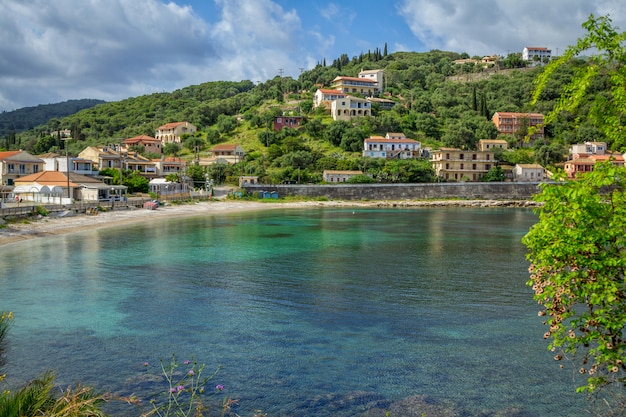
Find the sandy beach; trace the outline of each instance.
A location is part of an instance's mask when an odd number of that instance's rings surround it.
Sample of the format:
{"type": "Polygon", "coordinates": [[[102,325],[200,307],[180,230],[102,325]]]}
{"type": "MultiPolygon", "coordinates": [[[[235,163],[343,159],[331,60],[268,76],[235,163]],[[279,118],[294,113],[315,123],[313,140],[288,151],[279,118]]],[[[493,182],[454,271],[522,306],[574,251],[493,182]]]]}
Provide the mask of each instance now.
{"type": "Polygon", "coordinates": [[[81,231],[124,226],[133,223],[153,221],[157,219],[259,210],[265,210],[281,208],[345,207],[422,207],[457,206],[480,207],[534,207],[535,203],[527,201],[460,200],[414,201],[381,201],[377,202],[335,201],[267,202],[216,200],[204,202],[176,205],[164,205],[155,210],[139,209],[124,209],[101,212],[96,215],[79,214],[40,216],[22,221],[8,222],[0,228],[0,246],[40,237],[64,234],[81,231]]]}

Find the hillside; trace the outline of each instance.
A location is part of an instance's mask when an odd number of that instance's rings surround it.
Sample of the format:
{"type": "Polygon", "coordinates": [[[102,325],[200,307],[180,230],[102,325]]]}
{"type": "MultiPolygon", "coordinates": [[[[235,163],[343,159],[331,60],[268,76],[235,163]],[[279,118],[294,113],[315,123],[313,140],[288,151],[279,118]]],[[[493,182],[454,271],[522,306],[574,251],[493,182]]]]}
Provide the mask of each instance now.
{"type": "Polygon", "coordinates": [[[76,113],[84,109],[87,109],[106,102],[102,100],[90,99],[82,99],[80,100],[69,100],[64,102],[52,104],[40,105],[32,107],[27,107],[12,111],[0,113],[0,137],[8,136],[13,133],[19,133],[47,123],[54,118],[62,118],[76,113]]]}
{"type": "MultiPolygon", "coordinates": [[[[18,135],[14,141],[0,138],[0,146],[25,149],[37,153],[60,150],[60,142],[50,139],[50,132],[62,128],[71,130],[76,140],[70,142],[70,153],[76,154],[85,146],[119,142],[126,138],[142,134],[154,136],[157,127],[168,122],[189,121],[199,128],[198,134],[184,142],[182,149],[167,149],[191,160],[197,148],[201,159],[215,143],[239,143],[248,152],[245,160],[223,173],[225,177],[244,173],[261,175],[274,182],[301,177],[301,181],[319,181],[322,169],[365,169],[376,174],[379,181],[415,182],[432,180],[424,161],[375,161],[361,157],[363,139],[371,135],[383,135],[388,132],[402,132],[428,146],[445,146],[474,149],[479,139],[495,138],[497,133],[490,117],[495,111],[546,112],[551,110],[574,69],[585,64],[582,60],[573,62],[559,73],[544,92],[539,103],[532,109],[529,105],[534,78],[542,69],[511,69],[520,65],[516,60],[504,60],[488,70],[478,65],[455,65],[454,60],[464,56],[451,52],[433,51],[425,53],[405,52],[383,55],[377,51],[349,59],[344,55],[329,65],[320,64],[311,70],[303,72],[298,79],[276,77],[256,85],[250,81],[230,82],[220,81],[191,86],[169,93],[157,93],[99,105],[60,119],[54,119],[18,135]],[[374,117],[356,119],[351,123],[332,120],[328,114],[312,108],[313,94],[319,86],[328,86],[337,75],[356,76],[361,69],[384,69],[386,76],[384,97],[399,103],[391,110],[383,111],[374,107],[374,117]],[[305,123],[301,131],[284,130],[275,134],[269,127],[274,116],[285,113],[305,115],[305,123]]],[[[580,106],[580,114],[564,116],[545,131],[549,142],[537,143],[534,149],[519,149],[499,157],[503,163],[532,162],[537,159],[545,163],[560,162],[570,143],[588,140],[602,140],[600,133],[586,122],[585,106],[580,106]]],[[[522,147],[522,138],[506,137],[512,147],[522,147]]],[[[602,85],[591,87],[602,93],[602,85]]]]}

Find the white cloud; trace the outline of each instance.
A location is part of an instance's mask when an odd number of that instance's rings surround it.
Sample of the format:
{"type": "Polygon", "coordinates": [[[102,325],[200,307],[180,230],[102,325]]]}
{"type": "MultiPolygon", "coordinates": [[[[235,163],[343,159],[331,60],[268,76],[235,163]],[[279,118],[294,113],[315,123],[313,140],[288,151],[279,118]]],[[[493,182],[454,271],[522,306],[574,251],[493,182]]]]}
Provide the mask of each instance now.
{"type": "Polygon", "coordinates": [[[565,0],[523,0],[514,2],[507,0],[476,0],[469,2],[462,0],[402,0],[397,7],[398,11],[404,18],[414,35],[429,49],[438,49],[469,53],[471,55],[485,55],[495,53],[505,55],[510,52],[521,52],[525,46],[544,46],[552,49],[554,54],[575,42],[584,32],[581,25],[591,13],[598,15],[610,13],[614,19],[614,23],[620,26],[617,17],[623,21],[626,7],[616,0],[592,2],[565,0]]]}
{"type": "Polygon", "coordinates": [[[213,52],[208,40],[208,28],[206,23],[193,14],[189,7],[180,7],[173,3],[165,4],[156,0],[58,0],[51,2],[44,0],[23,1],[19,0],[0,0],[0,35],[3,41],[0,45],[0,107],[10,109],[27,105],[52,102],[74,98],[116,99],[184,85],[187,77],[181,62],[207,59],[213,52]],[[165,65],[171,73],[169,79],[161,81],[157,76],[165,65]]]}
{"type": "Polygon", "coordinates": [[[30,0],[0,0],[0,66],[0,111],[76,98],[94,98],[114,100],[160,91],[168,91],[212,80],[264,80],[277,76],[281,67],[285,74],[297,76],[302,65],[311,61],[300,48],[298,37],[301,33],[301,22],[295,10],[286,10],[269,0],[215,0],[222,12],[213,25],[202,19],[189,7],[156,0],[30,0]],[[298,62],[298,54],[304,62],[298,62]]]}

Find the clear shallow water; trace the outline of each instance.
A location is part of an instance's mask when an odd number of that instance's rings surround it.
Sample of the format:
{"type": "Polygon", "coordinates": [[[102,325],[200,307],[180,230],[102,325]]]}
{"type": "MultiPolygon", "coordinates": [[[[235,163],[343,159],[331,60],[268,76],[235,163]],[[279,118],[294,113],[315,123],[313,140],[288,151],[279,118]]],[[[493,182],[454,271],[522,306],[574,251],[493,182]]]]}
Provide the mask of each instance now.
{"type": "MultiPolygon", "coordinates": [[[[521,238],[536,220],[531,211],[520,209],[432,209],[360,209],[274,210],[171,220],[159,223],[40,239],[2,248],[0,263],[0,310],[12,310],[17,318],[10,334],[7,374],[9,383],[17,384],[41,374],[44,369],[56,369],[60,386],[79,381],[119,393],[145,397],[165,388],[146,377],[143,361],[157,365],[159,358],[193,358],[209,368],[223,366],[213,383],[225,385],[224,394],[240,400],[236,412],[245,417],[260,409],[272,416],[362,416],[372,407],[387,409],[397,402],[420,394],[430,406],[453,409],[465,416],[586,416],[584,399],[574,393],[573,372],[558,369],[541,337],[543,331],[530,290],[526,287],[527,269],[521,238]]],[[[139,410],[123,406],[111,410],[118,415],[139,415],[139,410]]]]}

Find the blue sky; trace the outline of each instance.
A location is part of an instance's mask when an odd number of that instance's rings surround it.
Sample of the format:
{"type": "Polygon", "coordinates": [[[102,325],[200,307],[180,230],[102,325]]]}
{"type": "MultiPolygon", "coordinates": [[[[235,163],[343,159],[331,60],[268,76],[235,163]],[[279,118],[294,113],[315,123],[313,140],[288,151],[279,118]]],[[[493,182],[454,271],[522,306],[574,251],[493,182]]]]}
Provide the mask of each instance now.
{"type": "Polygon", "coordinates": [[[344,53],[351,57],[387,45],[389,53],[400,51],[424,52],[433,49],[468,53],[475,56],[521,52],[524,46],[546,46],[556,54],[583,34],[581,25],[591,13],[598,15],[609,14],[620,29],[626,31],[626,2],[619,0],[399,0],[57,0],[0,0],[0,111],[83,98],[93,98],[111,101],[157,92],[170,91],[203,82],[221,80],[241,80],[264,81],[280,74],[297,77],[301,68],[309,69],[325,59],[329,63],[344,53]]]}

